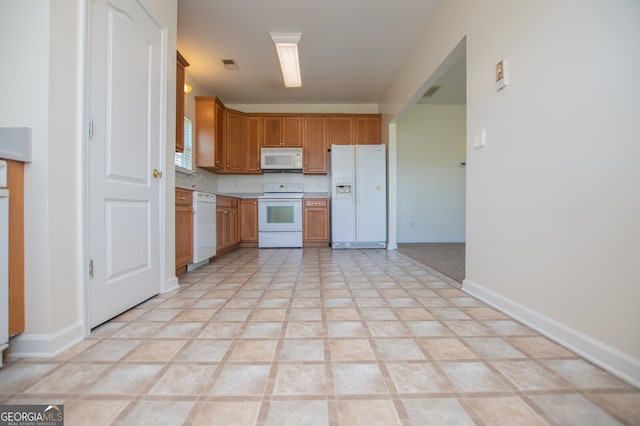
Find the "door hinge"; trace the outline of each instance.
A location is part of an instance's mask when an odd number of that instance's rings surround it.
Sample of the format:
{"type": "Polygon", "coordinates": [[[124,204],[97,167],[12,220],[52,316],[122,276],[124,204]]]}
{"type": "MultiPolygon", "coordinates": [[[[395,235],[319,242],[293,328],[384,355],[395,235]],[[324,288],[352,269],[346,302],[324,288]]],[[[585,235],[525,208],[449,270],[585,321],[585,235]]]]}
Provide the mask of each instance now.
{"type": "Polygon", "coordinates": [[[94,127],[93,122],[94,124],[93,119],[90,119],[88,123],[88,137],[90,140],[93,136],[94,127]]]}
{"type": "Polygon", "coordinates": [[[89,277],[92,278],[94,277],[94,263],[92,259],[90,261],[89,259],[88,271],[89,277]]]}

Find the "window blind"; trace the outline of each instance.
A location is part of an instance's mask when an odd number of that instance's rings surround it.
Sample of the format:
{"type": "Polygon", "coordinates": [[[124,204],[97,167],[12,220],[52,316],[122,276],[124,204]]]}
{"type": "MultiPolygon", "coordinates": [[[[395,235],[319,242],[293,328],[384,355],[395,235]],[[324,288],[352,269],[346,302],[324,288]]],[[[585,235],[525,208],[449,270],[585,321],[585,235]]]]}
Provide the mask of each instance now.
{"type": "Polygon", "coordinates": [[[192,132],[193,134],[192,122],[186,116],[184,119],[184,149],[182,153],[176,152],[174,161],[176,166],[181,167],[188,170],[193,170],[193,155],[192,132]]]}

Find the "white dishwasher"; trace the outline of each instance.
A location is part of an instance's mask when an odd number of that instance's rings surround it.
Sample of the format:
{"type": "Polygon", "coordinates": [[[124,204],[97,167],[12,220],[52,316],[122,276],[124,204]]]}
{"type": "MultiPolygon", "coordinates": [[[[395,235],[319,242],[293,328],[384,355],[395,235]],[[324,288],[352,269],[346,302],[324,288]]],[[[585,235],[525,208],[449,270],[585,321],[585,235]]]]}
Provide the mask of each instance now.
{"type": "Polygon", "coordinates": [[[193,237],[193,264],[188,266],[188,270],[192,270],[200,266],[204,263],[208,262],[209,258],[215,256],[216,252],[216,196],[213,194],[195,191],[193,195],[194,222],[193,237]]]}
{"type": "Polygon", "coordinates": [[[9,192],[6,188],[7,184],[6,176],[7,166],[6,162],[0,160],[0,366],[2,366],[2,352],[8,348],[9,339],[8,334],[9,330],[8,303],[9,294],[8,287],[8,247],[9,217],[8,209],[9,207],[9,192]]]}

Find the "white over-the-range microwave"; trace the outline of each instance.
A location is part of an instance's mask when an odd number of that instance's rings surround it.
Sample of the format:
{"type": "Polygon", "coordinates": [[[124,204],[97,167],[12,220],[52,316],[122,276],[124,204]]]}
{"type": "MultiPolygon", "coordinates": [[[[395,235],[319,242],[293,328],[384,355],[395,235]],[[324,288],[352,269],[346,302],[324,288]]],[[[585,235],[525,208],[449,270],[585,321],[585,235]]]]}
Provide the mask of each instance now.
{"type": "Polygon", "coordinates": [[[303,173],[303,148],[261,148],[261,169],[265,172],[286,172],[303,173]]]}

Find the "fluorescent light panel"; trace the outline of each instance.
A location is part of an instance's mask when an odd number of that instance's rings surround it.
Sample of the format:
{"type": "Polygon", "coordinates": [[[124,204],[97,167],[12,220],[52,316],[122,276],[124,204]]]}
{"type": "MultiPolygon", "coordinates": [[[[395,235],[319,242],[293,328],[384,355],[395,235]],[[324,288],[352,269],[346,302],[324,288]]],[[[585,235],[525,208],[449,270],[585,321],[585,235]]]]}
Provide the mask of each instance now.
{"type": "Polygon", "coordinates": [[[276,46],[277,51],[284,80],[286,87],[302,87],[298,50],[298,43],[301,37],[300,33],[287,34],[277,33],[271,33],[271,37],[276,46]]]}

